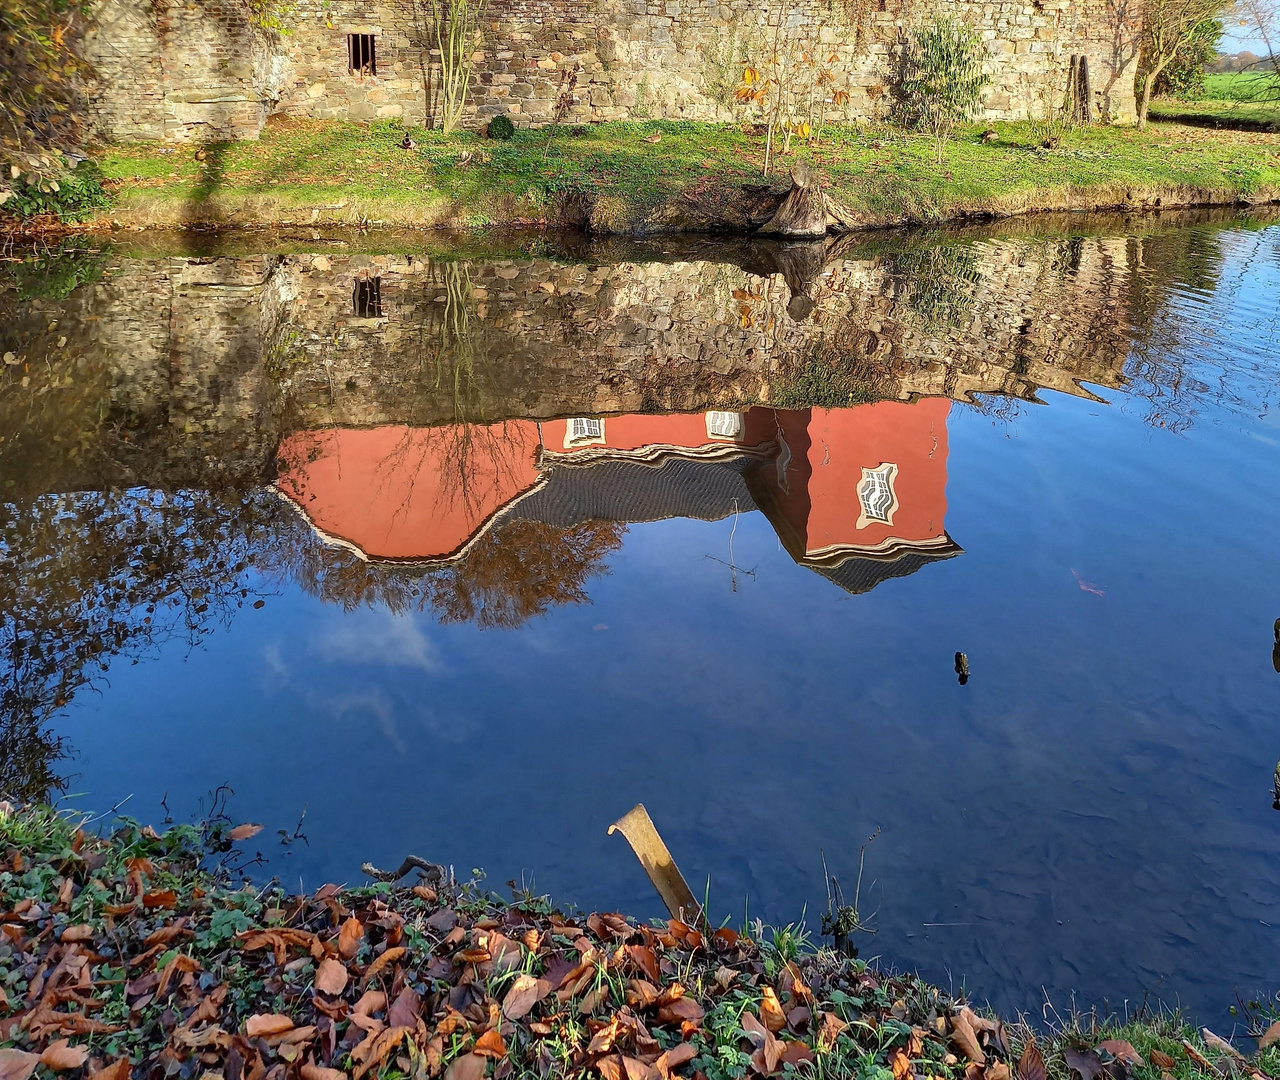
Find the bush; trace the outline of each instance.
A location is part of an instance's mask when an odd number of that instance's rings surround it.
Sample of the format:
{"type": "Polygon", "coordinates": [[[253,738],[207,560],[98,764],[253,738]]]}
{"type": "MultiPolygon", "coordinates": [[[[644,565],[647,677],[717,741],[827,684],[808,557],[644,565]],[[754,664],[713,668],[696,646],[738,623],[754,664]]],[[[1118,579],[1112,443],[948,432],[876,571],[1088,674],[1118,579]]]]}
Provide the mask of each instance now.
{"type": "Polygon", "coordinates": [[[982,91],[990,81],[984,70],[985,51],[979,34],[965,22],[949,14],[932,16],[912,33],[903,55],[904,67],[900,90],[905,119],[914,126],[929,133],[934,138],[939,164],[946,143],[959,123],[971,119],[980,108],[982,91]]]}
{"type": "Polygon", "coordinates": [[[73,170],[57,178],[35,175],[25,176],[13,182],[12,194],[0,201],[0,210],[24,219],[46,214],[54,214],[64,221],[82,220],[98,210],[105,210],[109,205],[109,199],[102,185],[101,173],[91,162],[83,161],[73,170]]]}
{"type": "Polygon", "coordinates": [[[515,132],[515,126],[507,115],[498,115],[491,119],[488,126],[488,133],[490,138],[502,140],[509,140],[515,132]]]}
{"type": "Polygon", "coordinates": [[[1185,101],[1202,99],[1205,95],[1205,68],[1217,57],[1217,43],[1222,35],[1224,28],[1222,20],[1210,19],[1202,22],[1195,27],[1190,38],[1178,51],[1174,58],[1157,78],[1155,89],[1156,95],[1169,95],[1185,101]]]}

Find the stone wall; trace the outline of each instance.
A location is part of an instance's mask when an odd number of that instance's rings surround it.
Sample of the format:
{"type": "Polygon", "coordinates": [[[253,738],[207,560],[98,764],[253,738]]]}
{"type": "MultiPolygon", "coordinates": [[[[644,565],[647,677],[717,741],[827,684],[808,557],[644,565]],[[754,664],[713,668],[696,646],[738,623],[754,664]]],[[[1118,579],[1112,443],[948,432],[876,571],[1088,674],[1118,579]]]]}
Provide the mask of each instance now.
{"type": "MultiPolygon", "coordinates": [[[[326,119],[399,118],[412,125],[427,121],[429,88],[435,76],[422,0],[300,0],[288,13],[289,33],[272,35],[252,29],[241,0],[103,0],[91,57],[105,76],[94,89],[102,128],[112,135],[180,140],[210,135],[252,138],[270,113],[326,119]],[[353,74],[349,68],[349,34],[373,34],[377,56],[377,74],[353,74]]],[[[576,122],[636,118],[724,120],[743,114],[729,107],[745,59],[758,59],[772,34],[773,9],[747,0],[490,0],[482,48],[477,54],[465,121],[474,128],[503,113],[521,127],[547,123],[571,75],[575,80],[568,116],[576,122]]],[[[986,119],[1023,119],[1063,102],[1071,55],[1089,58],[1097,116],[1117,123],[1133,120],[1137,0],[1128,7],[1110,0],[952,0],[951,7],[978,29],[986,44],[992,83],[985,96],[986,119]]],[[[920,0],[791,0],[783,16],[781,39],[834,58],[831,92],[846,90],[849,104],[827,109],[833,119],[878,119],[887,114],[902,41],[921,10],[920,0]]]]}

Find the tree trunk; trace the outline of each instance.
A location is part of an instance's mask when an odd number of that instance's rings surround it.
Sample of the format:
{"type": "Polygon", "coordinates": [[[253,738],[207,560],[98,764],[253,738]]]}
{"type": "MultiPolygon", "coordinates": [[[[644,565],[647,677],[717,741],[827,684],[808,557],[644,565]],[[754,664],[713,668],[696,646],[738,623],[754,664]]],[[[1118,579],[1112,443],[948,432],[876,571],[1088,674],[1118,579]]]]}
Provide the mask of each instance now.
{"type": "Polygon", "coordinates": [[[804,161],[798,161],[791,168],[792,188],[773,218],[760,229],[760,233],[791,237],[825,237],[827,226],[827,214],[825,200],[816,176],[804,161]]]}

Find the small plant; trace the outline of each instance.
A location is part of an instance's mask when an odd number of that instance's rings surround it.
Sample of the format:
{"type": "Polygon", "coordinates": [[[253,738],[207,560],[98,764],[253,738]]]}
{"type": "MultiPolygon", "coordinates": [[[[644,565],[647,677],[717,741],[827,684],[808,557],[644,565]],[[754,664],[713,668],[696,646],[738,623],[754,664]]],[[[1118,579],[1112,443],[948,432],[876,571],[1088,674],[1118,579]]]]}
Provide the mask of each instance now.
{"type": "Polygon", "coordinates": [[[0,186],[0,209],[23,219],[46,214],[54,214],[64,221],[79,221],[109,206],[109,200],[101,182],[101,174],[93,163],[82,162],[74,169],[59,176],[41,174],[36,172],[26,173],[10,180],[11,188],[0,186]]]}
{"type": "Polygon", "coordinates": [[[950,14],[933,16],[914,31],[906,47],[901,92],[904,113],[908,122],[933,137],[938,163],[942,163],[945,146],[958,124],[973,118],[980,107],[982,92],[990,81],[984,69],[984,49],[980,35],[969,25],[950,14]]]}
{"type": "Polygon", "coordinates": [[[493,116],[488,125],[488,134],[491,139],[507,141],[511,139],[515,132],[515,125],[508,116],[504,115],[493,116]]]}

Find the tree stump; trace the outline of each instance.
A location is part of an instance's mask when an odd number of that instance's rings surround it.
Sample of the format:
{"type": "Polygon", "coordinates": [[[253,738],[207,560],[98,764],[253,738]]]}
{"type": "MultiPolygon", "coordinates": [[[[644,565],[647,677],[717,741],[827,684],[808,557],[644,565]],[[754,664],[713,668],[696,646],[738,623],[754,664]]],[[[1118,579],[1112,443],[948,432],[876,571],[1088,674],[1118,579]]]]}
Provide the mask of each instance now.
{"type": "Polygon", "coordinates": [[[764,234],[798,238],[803,237],[815,238],[825,236],[827,228],[827,213],[825,201],[817,177],[806,162],[798,161],[791,168],[792,188],[775,214],[759,231],[764,234]]]}

